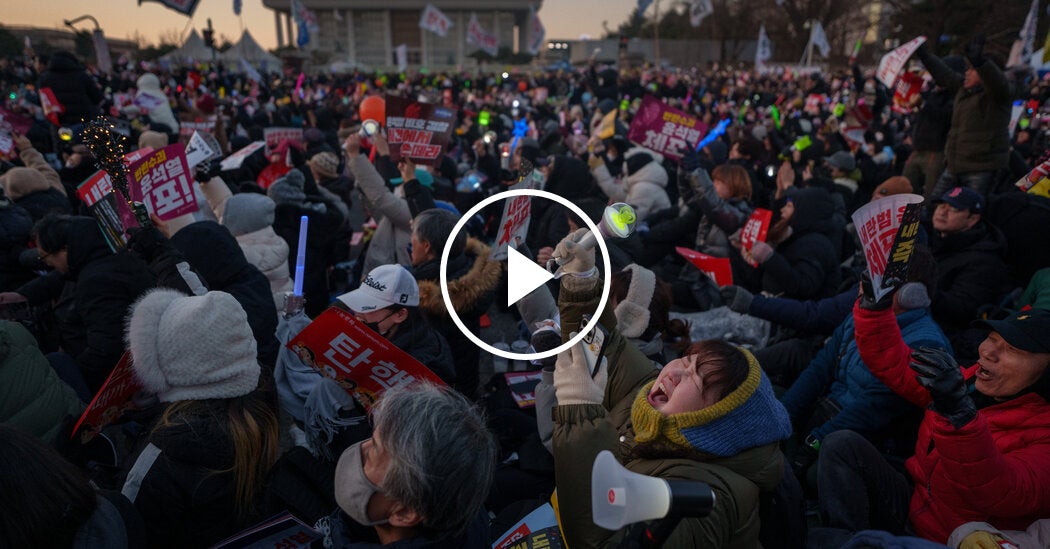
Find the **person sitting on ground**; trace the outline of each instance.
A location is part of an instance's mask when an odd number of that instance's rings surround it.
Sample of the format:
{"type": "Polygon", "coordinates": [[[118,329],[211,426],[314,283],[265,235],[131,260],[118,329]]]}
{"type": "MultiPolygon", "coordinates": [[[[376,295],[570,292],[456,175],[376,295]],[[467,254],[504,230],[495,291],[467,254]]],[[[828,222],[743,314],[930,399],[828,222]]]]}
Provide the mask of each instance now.
{"type": "MultiPolygon", "coordinates": [[[[600,450],[610,450],[633,472],[665,478],[684,479],[707,482],[716,494],[714,507],[708,517],[683,519],[663,547],[756,547],[759,537],[759,492],[773,490],[781,480],[785,465],[778,443],[791,435],[790,421],[758,363],[748,351],[717,340],[701,341],[659,370],[618,332],[614,312],[607,306],[599,321],[610,329],[605,357],[593,379],[580,344],[560,354],[554,371],[555,394],[553,447],[562,530],[572,547],[613,547],[624,532],[610,532],[594,525],[591,502],[591,467],[600,450]]],[[[577,244],[586,231],[577,231],[559,243],[554,256],[565,258],[559,303],[563,341],[582,328],[582,314],[594,308],[601,294],[601,279],[594,275],[594,251],[577,244]]]]}
{"type": "Polygon", "coordinates": [[[416,382],[394,387],[383,393],[372,412],[374,431],[372,437],[345,450],[339,459],[335,472],[335,498],[339,508],[334,514],[319,521],[316,528],[325,533],[324,547],[347,549],[367,546],[416,547],[440,547],[478,549],[490,547],[488,516],[482,505],[491,485],[496,458],[496,444],[480,413],[458,392],[426,383],[416,382]]]}

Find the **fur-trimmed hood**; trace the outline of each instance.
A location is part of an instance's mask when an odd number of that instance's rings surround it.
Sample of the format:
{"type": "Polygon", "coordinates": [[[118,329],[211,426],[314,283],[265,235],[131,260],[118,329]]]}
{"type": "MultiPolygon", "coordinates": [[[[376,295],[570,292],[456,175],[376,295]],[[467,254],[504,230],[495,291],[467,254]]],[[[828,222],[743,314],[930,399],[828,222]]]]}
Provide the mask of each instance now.
{"type": "MultiPolygon", "coordinates": [[[[466,273],[448,283],[448,290],[455,309],[461,312],[471,310],[494,291],[502,276],[503,268],[501,263],[490,259],[491,248],[473,237],[468,238],[464,254],[467,258],[473,257],[473,263],[466,273]]],[[[447,311],[442,295],[438,277],[431,279],[424,278],[425,271],[417,274],[420,296],[420,308],[429,315],[445,315],[447,311]]]]}

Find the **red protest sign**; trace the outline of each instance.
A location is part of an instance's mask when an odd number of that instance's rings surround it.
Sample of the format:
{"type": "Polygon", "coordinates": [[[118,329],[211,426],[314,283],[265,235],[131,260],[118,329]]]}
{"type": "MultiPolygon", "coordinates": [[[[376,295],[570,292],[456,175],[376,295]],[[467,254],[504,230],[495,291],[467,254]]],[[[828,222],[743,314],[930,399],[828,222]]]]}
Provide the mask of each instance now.
{"type": "Polygon", "coordinates": [[[287,344],[287,348],[295,352],[304,363],[319,370],[325,376],[333,379],[367,409],[371,408],[385,389],[417,380],[424,380],[443,385],[443,381],[425,366],[359,321],[349,312],[334,307],[327,309],[287,344]]]}
{"type": "Polygon", "coordinates": [[[502,260],[507,258],[507,248],[518,236],[523,243],[527,234],[531,218],[531,196],[515,196],[505,200],[504,209],[499,228],[496,243],[491,255],[492,259],[502,260]]]}
{"type": "Polygon", "coordinates": [[[433,165],[438,163],[441,156],[449,143],[455,119],[455,112],[449,108],[416,102],[403,98],[386,96],[386,117],[387,139],[390,146],[390,154],[392,162],[399,162],[403,156],[409,158],[418,164],[433,165]]]}
{"type": "Polygon", "coordinates": [[[0,131],[6,131],[10,133],[26,134],[29,130],[32,124],[32,120],[28,117],[17,114],[7,109],[0,107],[0,131]]]}
{"type": "Polygon", "coordinates": [[[216,544],[212,549],[244,549],[248,548],[261,549],[304,549],[310,547],[312,543],[322,537],[319,533],[286,511],[241,532],[216,544]]]}
{"type": "Polygon", "coordinates": [[[861,243],[876,294],[876,300],[886,291],[880,292],[890,250],[896,238],[905,212],[909,204],[920,203],[924,200],[921,196],[912,194],[900,194],[889,196],[869,203],[853,213],[852,218],[861,243]]]}
{"type": "Polygon", "coordinates": [[[303,129],[292,127],[271,127],[264,129],[264,137],[266,149],[266,154],[269,155],[276,150],[283,141],[291,141],[300,145],[303,140],[303,129]]]}
{"type": "MultiPolygon", "coordinates": [[[[107,172],[99,170],[78,186],[77,191],[78,197],[89,207],[94,205],[113,192],[112,180],[107,172]]],[[[115,208],[124,229],[136,227],[139,224],[123,196],[115,195],[115,208]]]]}
{"type": "Polygon", "coordinates": [[[631,123],[628,133],[629,140],[675,160],[680,158],[683,151],[695,147],[707,130],[707,126],[696,117],[668,106],[651,95],[647,95],[643,99],[631,123]]]}
{"type": "Polygon", "coordinates": [[[919,75],[909,72],[904,72],[900,76],[895,87],[893,99],[893,109],[897,112],[907,114],[911,112],[911,103],[916,96],[921,93],[924,81],[919,75]]]}
{"type": "Polygon", "coordinates": [[[504,375],[507,386],[510,391],[513,398],[519,409],[535,408],[535,388],[542,379],[542,371],[534,371],[532,372],[519,372],[505,373],[504,375]]]}
{"type": "Polygon", "coordinates": [[[732,271],[729,259],[711,256],[683,247],[675,247],[676,252],[714,280],[719,287],[729,286],[733,284],[732,271]]]}
{"type": "Polygon", "coordinates": [[[184,152],[184,145],[177,143],[151,153],[129,166],[129,189],[131,200],[143,202],[149,211],[165,221],[179,216],[197,211],[198,207],[192,186],[191,176],[184,152]]]}
{"type": "Polygon", "coordinates": [[[82,443],[88,442],[106,426],[116,422],[126,411],[138,409],[132,398],[134,394],[142,389],[140,382],[135,378],[130,353],[126,351],[78,421],[75,425],[71,434],[71,438],[80,433],[82,443]]]}
{"type": "Polygon", "coordinates": [[[209,116],[207,119],[190,122],[180,122],[180,137],[191,137],[195,131],[206,133],[213,134],[216,123],[216,120],[215,116],[209,116]]]}
{"type": "MultiPolygon", "coordinates": [[[[747,221],[741,231],[740,240],[742,249],[750,251],[756,241],[765,242],[772,217],[772,211],[761,208],[756,208],[747,221]]],[[[752,265],[757,267],[757,263],[752,263],[752,265]]]]}

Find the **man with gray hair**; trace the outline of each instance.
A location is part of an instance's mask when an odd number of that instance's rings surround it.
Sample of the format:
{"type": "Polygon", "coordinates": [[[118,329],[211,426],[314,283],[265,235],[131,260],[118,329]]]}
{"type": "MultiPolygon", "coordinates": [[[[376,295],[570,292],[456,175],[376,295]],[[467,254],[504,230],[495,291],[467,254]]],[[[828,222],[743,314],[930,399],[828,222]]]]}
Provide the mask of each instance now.
{"type": "Polygon", "coordinates": [[[495,440],[487,429],[482,414],[455,390],[427,383],[417,382],[391,388],[382,395],[373,411],[373,436],[348,448],[340,457],[335,473],[335,498],[340,510],[318,522],[317,528],[325,534],[324,546],[330,548],[356,547],[359,542],[378,542],[383,546],[407,542],[407,546],[432,548],[445,547],[479,548],[488,547],[488,517],[482,505],[491,485],[497,454],[495,440]]]}

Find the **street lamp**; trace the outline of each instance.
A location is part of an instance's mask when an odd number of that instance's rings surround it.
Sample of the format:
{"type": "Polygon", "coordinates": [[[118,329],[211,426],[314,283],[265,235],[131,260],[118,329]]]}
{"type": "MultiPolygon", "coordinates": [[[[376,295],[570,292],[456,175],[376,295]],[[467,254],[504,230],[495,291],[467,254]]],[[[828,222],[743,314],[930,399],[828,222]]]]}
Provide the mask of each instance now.
{"type": "Polygon", "coordinates": [[[105,39],[104,34],[97,20],[92,15],[83,15],[71,20],[64,20],[63,23],[76,33],[77,29],[74,25],[84,20],[88,20],[94,23],[95,28],[92,32],[93,43],[96,53],[96,61],[99,69],[108,74],[112,68],[112,63],[108,45],[105,39]]]}

